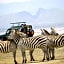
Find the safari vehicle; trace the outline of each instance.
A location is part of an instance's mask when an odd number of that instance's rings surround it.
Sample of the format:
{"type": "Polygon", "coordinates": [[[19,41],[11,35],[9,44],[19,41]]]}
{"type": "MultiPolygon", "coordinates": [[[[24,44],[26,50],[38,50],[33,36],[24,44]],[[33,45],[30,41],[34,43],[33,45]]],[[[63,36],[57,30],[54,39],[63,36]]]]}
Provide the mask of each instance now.
{"type": "Polygon", "coordinates": [[[7,36],[10,34],[11,30],[12,29],[7,29],[6,33],[2,35],[0,35],[0,40],[4,40],[3,41],[7,40],[7,36]]]}
{"type": "Polygon", "coordinates": [[[32,25],[27,25],[26,22],[18,22],[14,23],[10,23],[14,25],[10,28],[8,29],[7,29],[6,33],[2,35],[0,35],[0,40],[1,40],[5,41],[7,38],[7,37],[10,33],[12,29],[19,29],[20,32],[26,33],[28,37],[32,37],[34,35],[34,31],[32,27],[32,25]]]}

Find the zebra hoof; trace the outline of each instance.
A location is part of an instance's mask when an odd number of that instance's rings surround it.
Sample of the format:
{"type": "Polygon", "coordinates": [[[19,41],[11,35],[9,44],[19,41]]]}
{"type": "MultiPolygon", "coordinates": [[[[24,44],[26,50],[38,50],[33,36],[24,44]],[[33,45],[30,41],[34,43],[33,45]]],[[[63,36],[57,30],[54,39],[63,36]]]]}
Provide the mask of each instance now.
{"type": "Polygon", "coordinates": [[[27,58],[25,61],[26,64],[27,60],[27,58]]]}
{"type": "Polygon", "coordinates": [[[55,57],[52,57],[51,60],[54,60],[55,57]]]}
{"type": "Polygon", "coordinates": [[[47,61],[49,61],[49,58],[47,58],[47,61]]]}
{"type": "Polygon", "coordinates": [[[31,61],[35,61],[35,59],[31,59],[31,61]]]}
{"type": "Polygon", "coordinates": [[[43,59],[42,61],[43,63],[45,59],[43,59]]]}
{"type": "Polygon", "coordinates": [[[26,63],[27,62],[27,58],[25,61],[24,59],[22,63],[26,63]]]}
{"type": "Polygon", "coordinates": [[[18,64],[16,60],[15,63],[16,64],[18,64]]]}

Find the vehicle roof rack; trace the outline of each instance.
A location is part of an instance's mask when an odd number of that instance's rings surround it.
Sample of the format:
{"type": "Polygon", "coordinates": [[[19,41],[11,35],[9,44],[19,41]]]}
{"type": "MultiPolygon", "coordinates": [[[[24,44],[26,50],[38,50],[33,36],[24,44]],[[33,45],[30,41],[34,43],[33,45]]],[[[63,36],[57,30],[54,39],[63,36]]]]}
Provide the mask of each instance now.
{"type": "Polygon", "coordinates": [[[14,23],[9,23],[12,24],[16,24],[27,23],[25,22],[18,22],[14,23]]]}
{"type": "Polygon", "coordinates": [[[9,23],[12,24],[14,26],[16,23],[19,27],[21,24],[25,24],[27,22],[17,22],[15,23],[9,23]]]}

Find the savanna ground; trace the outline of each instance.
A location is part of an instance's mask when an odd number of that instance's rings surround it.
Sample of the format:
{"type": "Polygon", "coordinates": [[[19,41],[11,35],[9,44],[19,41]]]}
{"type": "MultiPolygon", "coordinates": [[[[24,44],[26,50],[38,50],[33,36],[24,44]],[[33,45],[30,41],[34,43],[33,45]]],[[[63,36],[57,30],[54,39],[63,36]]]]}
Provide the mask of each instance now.
{"type": "MultiPolygon", "coordinates": [[[[64,64],[64,47],[56,49],[55,50],[55,57],[56,55],[55,60],[46,61],[44,62],[40,62],[42,59],[43,58],[43,54],[42,50],[39,49],[35,49],[35,52],[34,50],[33,55],[36,60],[37,61],[34,61],[30,62],[30,60],[29,51],[26,51],[27,61],[27,63],[25,64],[64,64]]],[[[13,59],[12,53],[0,53],[0,64],[14,64],[13,59]]],[[[22,58],[20,50],[17,50],[17,58],[18,64],[21,64],[22,62],[22,58]]]]}

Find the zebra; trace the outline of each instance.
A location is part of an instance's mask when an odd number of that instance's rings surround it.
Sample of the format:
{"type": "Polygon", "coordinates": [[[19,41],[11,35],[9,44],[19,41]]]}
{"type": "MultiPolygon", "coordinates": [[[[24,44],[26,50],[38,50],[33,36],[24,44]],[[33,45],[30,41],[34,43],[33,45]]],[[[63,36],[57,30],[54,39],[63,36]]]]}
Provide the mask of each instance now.
{"type": "MultiPolygon", "coordinates": [[[[63,47],[64,45],[64,34],[60,34],[60,36],[58,33],[54,34],[56,32],[54,32],[52,36],[51,34],[46,36],[50,39],[52,40],[50,41],[53,41],[53,46],[55,48],[63,47]],[[57,34],[57,35],[56,36],[56,34],[57,34]]],[[[53,50],[51,49],[49,53],[53,52],[52,53],[52,54],[54,57],[52,57],[52,59],[55,57],[53,50]]],[[[43,34],[42,32],[41,34],[43,34]]],[[[51,57],[51,53],[50,56],[51,57]]],[[[44,30],[44,32],[45,32],[45,31],[44,30]]],[[[52,42],[51,42],[51,43],[52,43],[52,42]]]]}
{"type": "MultiPolygon", "coordinates": [[[[50,38],[52,37],[50,36],[56,36],[56,32],[55,32],[52,34],[50,33],[45,29],[42,30],[43,29],[40,29],[41,31],[41,35],[44,35],[50,38]]],[[[54,60],[55,56],[54,51],[54,45],[50,48],[49,49],[49,56],[51,57],[48,57],[52,60],[54,60]],[[52,53],[52,57],[51,55],[52,53]]],[[[51,32],[52,32],[52,31],[51,30],[51,32]]],[[[52,43],[52,40],[51,41],[52,43]]]]}
{"type": "Polygon", "coordinates": [[[12,32],[10,34],[8,37],[9,39],[13,39],[16,43],[17,41],[18,46],[21,48],[23,60],[22,63],[26,63],[27,59],[26,60],[26,55],[25,50],[33,50],[37,48],[41,48],[44,53],[44,57],[42,61],[46,60],[45,59],[45,55],[46,55],[46,59],[49,60],[48,50],[50,46],[51,48],[51,42],[46,36],[40,35],[32,37],[26,38],[22,38],[22,35],[21,37],[18,31],[16,33],[12,32]],[[19,36],[20,36],[20,37],[19,38],[19,36]]]}
{"type": "MultiPolygon", "coordinates": [[[[59,48],[64,46],[64,34],[61,34],[57,36],[47,37],[53,41],[54,48],[59,48]]],[[[50,52],[51,52],[54,54],[56,52],[52,52],[52,49],[50,52]]]]}
{"type": "MultiPolygon", "coordinates": [[[[0,53],[7,53],[12,52],[13,53],[14,63],[17,64],[16,57],[16,55],[17,43],[11,39],[8,39],[5,41],[0,40],[0,53]]],[[[22,33],[22,35],[21,33],[22,37],[25,37],[26,34],[22,33]]]]}

